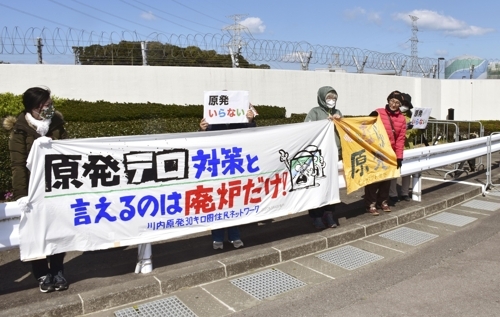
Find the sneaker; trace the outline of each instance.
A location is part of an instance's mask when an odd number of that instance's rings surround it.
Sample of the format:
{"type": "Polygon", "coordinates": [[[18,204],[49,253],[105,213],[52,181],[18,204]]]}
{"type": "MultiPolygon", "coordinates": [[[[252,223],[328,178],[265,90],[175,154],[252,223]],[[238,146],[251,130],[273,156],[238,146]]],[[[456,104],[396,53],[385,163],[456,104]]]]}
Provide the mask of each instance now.
{"type": "Polygon", "coordinates": [[[232,241],[232,243],[234,247],[235,248],[239,248],[245,245],[243,243],[239,238],[238,240],[232,241]]]}
{"type": "Polygon", "coordinates": [[[399,197],[395,196],[396,197],[389,197],[389,200],[394,203],[398,202],[400,201],[399,197]]]}
{"type": "Polygon", "coordinates": [[[411,201],[411,198],[407,195],[405,195],[401,197],[402,200],[407,201],[411,201]]]}
{"type": "Polygon", "coordinates": [[[215,241],[213,241],[213,249],[223,249],[223,242],[215,241]]]}
{"type": "Polygon", "coordinates": [[[39,288],[42,293],[51,292],[55,290],[53,281],[52,276],[49,272],[46,276],[41,276],[43,277],[38,278],[39,284],[39,288]]]}
{"type": "Polygon", "coordinates": [[[387,202],[389,206],[396,206],[396,203],[399,202],[400,202],[400,201],[399,197],[389,197],[388,201],[387,202]]]}
{"type": "Polygon", "coordinates": [[[323,222],[321,217],[316,217],[318,218],[313,218],[313,224],[316,229],[321,230],[326,228],[325,224],[323,222]]]}
{"type": "Polygon", "coordinates": [[[53,279],[54,285],[54,287],[56,291],[60,291],[68,289],[68,283],[66,279],[64,277],[62,271],[59,271],[57,275],[55,275],[53,279]]]}
{"type": "Polygon", "coordinates": [[[371,216],[376,216],[380,215],[377,210],[378,209],[373,206],[369,207],[367,207],[366,210],[366,212],[370,213],[371,214],[373,215],[371,216]]]}
{"type": "Polygon", "coordinates": [[[380,205],[375,207],[382,210],[385,212],[391,212],[391,210],[388,204],[384,202],[380,205]]]}
{"type": "Polygon", "coordinates": [[[327,227],[332,228],[336,228],[337,226],[337,221],[339,220],[334,219],[333,214],[332,212],[325,212],[323,217],[324,217],[326,224],[327,227]]]}

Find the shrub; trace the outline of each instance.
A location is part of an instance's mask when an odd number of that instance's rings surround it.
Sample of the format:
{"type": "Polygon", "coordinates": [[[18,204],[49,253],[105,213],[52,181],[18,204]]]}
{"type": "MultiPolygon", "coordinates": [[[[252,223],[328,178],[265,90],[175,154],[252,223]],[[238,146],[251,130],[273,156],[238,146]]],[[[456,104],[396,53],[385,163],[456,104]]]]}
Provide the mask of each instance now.
{"type": "MultiPolygon", "coordinates": [[[[181,105],[169,104],[169,105],[154,103],[112,103],[104,101],[88,102],[80,100],[60,100],[55,102],[56,109],[63,113],[66,121],[85,122],[120,121],[126,121],[146,119],[151,119],[192,118],[203,118],[203,105],[181,105]]],[[[256,107],[259,114],[259,118],[265,119],[286,118],[286,109],[274,106],[257,105],[256,107]]]]}
{"type": "Polygon", "coordinates": [[[20,95],[14,95],[10,93],[3,93],[5,94],[0,94],[0,118],[2,118],[8,115],[14,115],[20,113],[24,108],[23,104],[22,103],[22,96],[20,95]]]}
{"type": "MultiPolygon", "coordinates": [[[[91,138],[117,136],[189,132],[198,131],[199,123],[203,115],[203,105],[168,105],[156,103],[115,103],[104,101],[91,102],[80,100],[70,100],[52,96],[56,109],[62,113],[66,122],[65,126],[70,138],[91,138]]],[[[286,109],[274,106],[255,105],[259,114],[257,121],[257,126],[266,126],[300,122],[304,122],[305,114],[300,115],[294,114],[290,118],[286,118],[286,109]]],[[[0,133],[0,192],[3,196],[12,189],[11,180],[10,155],[8,149],[8,133],[0,133]]],[[[18,115],[24,108],[21,97],[6,92],[6,94],[0,94],[0,111],[2,119],[8,115],[18,115]]]]}

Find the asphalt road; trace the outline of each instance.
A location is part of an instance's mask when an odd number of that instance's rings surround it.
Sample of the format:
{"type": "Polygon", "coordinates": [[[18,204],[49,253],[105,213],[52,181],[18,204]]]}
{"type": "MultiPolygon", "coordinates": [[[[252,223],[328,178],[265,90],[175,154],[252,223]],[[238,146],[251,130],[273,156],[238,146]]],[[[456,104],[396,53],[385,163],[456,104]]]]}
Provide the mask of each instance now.
{"type": "MultiPolygon", "coordinates": [[[[221,251],[213,250],[207,233],[160,243],[153,245],[154,269],[150,274],[133,274],[137,250],[133,247],[87,252],[68,252],[66,259],[67,277],[71,284],[67,291],[43,294],[38,291],[30,273],[30,265],[19,261],[18,249],[0,252],[0,263],[2,282],[0,286],[0,316],[147,316],[134,311],[130,314],[120,315],[116,313],[134,307],[153,306],[173,298],[178,302],[165,308],[171,314],[161,313],[157,316],[191,316],[206,317],[229,316],[449,316],[500,316],[499,304],[496,298],[499,283],[495,274],[498,270],[500,254],[496,249],[499,241],[500,193],[498,189],[484,197],[476,184],[482,184],[485,178],[484,171],[463,178],[468,184],[442,183],[442,178],[423,181],[423,202],[400,202],[393,208],[393,212],[374,217],[363,212],[362,190],[348,195],[341,193],[342,202],[339,206],[341,227],[317,232],[311,225],[307,213],[296,214],[271,221],[242,226],[245,248],[236,249],[228,247],[221,251]],[[267,271],[283,273],[302,282],[299,287],[259,298],[236,286],[233,282],[267,271]],[[340,250],[346,246],[377,255],[380,259],[351,270],[323,261],[319,256],[340,250]],[[418,231],[434,237],[429,240],[414,246],[386,239],[382,235],[396,231],[402,228],[418,231]],[[462,226],[454,226],[429,220],[435,216],[450,213],[474,220],[462,226]],[[180,315],[175,312],[179,305],[190,310],[192,314],[180,315]]],[[[268,283],[270,279],[265,279],[264,292],[273,291],[275,287],[283,287],[282,283],[268,283]]]]}
{"type": "Polygon", "coordinates": [[[167,316],[163,314],[155,315],[119,315],[132,307],[159,307],[161,301],[175,298],[182,308],[190,309],[189,313],[178,315],[172,305],[166,311],[173,316],[197,316],[201,317],[230,316],[308,316],[371,316],[440,316],[500,316],[500,195],[500,191],[485,197],[479,196],[425,218],[421,218],[398,227],[353,241],[326,251],[324,250],[288,261],[221,280],[183,289],[176,292],[145,301],[121,306],[85,316],[101,317],[108,316],[167,316]],[[260,298],[251,291],[260,287],[254,285],[248,290],[236,286],[235,282],[265,273],[272,274],[259,282],[265,285],[260,291],[265,293],[277,288],[287,288],[287,283],[272,283],[273,273],[280,272],[300,281],[303,285],[273,295],[260,298]],[[357,249],[379,258],[360,265],[360,258],[356,256],[342,257],[342,263],[335,265],[319,258],[327,254],[345,250],[357,249]],[[452,223],[441,222],[445,218],[452,223]]]}
{"type": "Polygon", "coordinates": [[[472,316],[500,316],[500,214],[497,213],[476,221],[461,229],[445,237],[441,237],[389,260],[371,264],[334,280],[307,287],[253,307],[230,315],[233,316],[343,316],[472,316]]]}

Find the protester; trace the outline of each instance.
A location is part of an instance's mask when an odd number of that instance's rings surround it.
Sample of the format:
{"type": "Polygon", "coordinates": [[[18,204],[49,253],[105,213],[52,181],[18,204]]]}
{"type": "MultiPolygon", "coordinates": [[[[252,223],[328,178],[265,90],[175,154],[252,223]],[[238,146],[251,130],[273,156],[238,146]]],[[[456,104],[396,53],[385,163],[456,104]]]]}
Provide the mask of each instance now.
{"type": "MultiPolygon", "coordinates": [[[[54,140],[67,138],[67,134],[64,128],[64,120],[60,113],[55,111],[50,95],[51,91],[45,87],[33,87],[25,91],[22,98],[24,109],[17,117],[12,116],[6,117],[3,123],[4,128],[10,131],[9,146],[12,173],[13,199],[21,203],[28,194],[28,188],[30,173],[26,166],[29,153],[35,140],[41,137],[47,137],[54,140]]],[[[65,253],[49,255],[46,259],[42,259],[31,261],[33,274],[36,279],[39,283],[39,288],[41,292],[61,291],[68,288],[68,283],[63,275],[64,271],[64,265],[63,265],[65,253]]]]}
{"type": "MultiPolygon", "coordinates": [[[[396,155],[397,161],[397,167],[400,168],[402,163],[406,129],[406,120],[400,110],[400,107],[404,101],[402,94],[398,91],[393,91],[387,98],[387,103],[385,107],[377,109],[370,114],[370,116],[380,116],[385,128],[392,147],[396,155]]],[[[366,185],[365,188],[365,196],[364,196],[366,211],[375,216],[379,215],[377,209],[380,209],[386,212],[390,212],[391,210],[388,204],[389,192],[391,181],[390,179],[366,185]]]]}
{"type": "MultiPolygon", "coordinates": [[[[404,100],[400,110],[405,116],[407,130],[405,137],[405,149],[409,149],[413,148],[413,143],[411,142],[411,138],[413,135],[411,121],[412,113],[411,109],[413,108],[411,101],[411,95],[402,92],[402,95],[404,100]]],[[[397,187],[397,179],[392,179],[390,188],[389,197],[391,203],[394,204],[401,200],[406,201],[410,201],[411,199],[409,195],[409,188],[411,180],[411,175],[401,177],[401,199],[398,194],[397,187]]]]}
{"type": "MultiPolygon", "coordinates": [[[[207,131],[226,130],[246,128],[252,127],[256,127],[255,116],[256,112],[254,107],[250,104],[249,110],[247,111],[246,116],[248,123],[240,123],[218,124],[209,124],[204,117],[200,123],[200,131],[207,131]]],[[[240,232],[237,226],[231,227],[212,230],[211,235],[212,233],[213,249],[223,249],[223,242],[225,239],[225,233],[227,230],[228,239],[233,245],[236,249],[244,246],[240,236],[240,232]]]]}
{"type": "MultiPolygon", "coordinates": [[[[323,120],[329,119],[330,120],[342,118],[342,113],[336,107],[336,103],[338,99],[338,95],[335,89],[329,86],[324,86],[318,89],[317,100],[318,106],[312,108],[307,115],[304,122],[323,120]]],[[[309,215],[313,220],[314,227],[319,230],[324,229],[327,227],[334,228],[339,224],[338,218],[334,217],[335,207],[334,203],[327,205],[312,209],[309,210],[309,215]]],[[[340,139],[337,132],[335,131],[335,138],[338,149],[338,160],[342,160],[340,139]]]]}

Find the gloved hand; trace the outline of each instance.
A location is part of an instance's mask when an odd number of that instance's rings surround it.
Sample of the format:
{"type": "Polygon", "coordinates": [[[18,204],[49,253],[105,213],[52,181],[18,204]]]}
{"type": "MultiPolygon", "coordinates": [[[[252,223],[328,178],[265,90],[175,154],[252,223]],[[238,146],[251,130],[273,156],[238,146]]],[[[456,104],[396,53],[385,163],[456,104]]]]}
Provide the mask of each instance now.
{"type": "Polygon", "coordinates": [[[51,145],[52,139],[48,137],[44,136],[42,136],[38,138],[39,141],[42,146],[46,147],[50,147],[51,145]]]}
{"type": "Polygon", "coordinates": [[[413,125],[409,122],[408,124],[407,122],[407,126],[406,129],[409,130],[413,128],[413,125]]]}
{"type": "Polygon", "coordinates": [[[401,168],[403,159],[397,159],[397,168],[401,169],[399,168],[401,168]]]}
{"type": "Polygon", "coordinates": [[[30,210],[30,206],[28,201],[28,197],[26,196],[20,198],[16,201],[18,205],[20,210],[25,213],[29,212],[30,210]]]}

